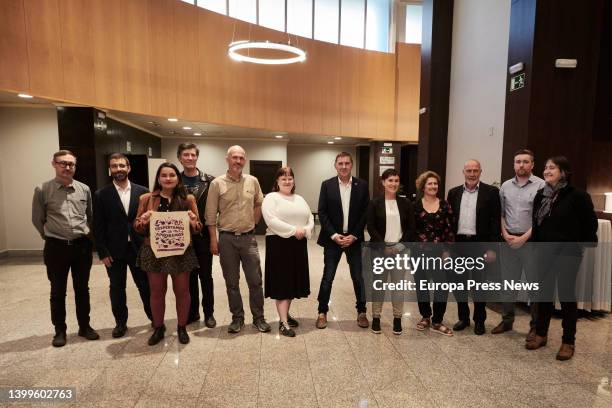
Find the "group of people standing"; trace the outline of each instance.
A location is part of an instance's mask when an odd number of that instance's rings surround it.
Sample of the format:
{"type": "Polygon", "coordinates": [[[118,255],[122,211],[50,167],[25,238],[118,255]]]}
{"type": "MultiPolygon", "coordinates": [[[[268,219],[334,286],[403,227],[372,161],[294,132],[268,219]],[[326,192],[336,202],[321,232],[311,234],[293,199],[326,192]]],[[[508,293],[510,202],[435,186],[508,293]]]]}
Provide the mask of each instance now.
{"type": "MultiPolygon", "coordinates": [[[[215,178],[196,168],[200,149],[193,143],[182,143],[176,151],[184,172],[171,163],[163,163],[157,170],[153,191],[129,181],[130,160],[120,152],[110,155],[108,164],[113,183],[97,191],[93,198],[88,186],[73,179],[78,158],[66,149],[54,154],[52,163],[56,176],[35,189],[31,221],[45,241],[44,259],[51,288],[51,314],[56,333],[51,343],[58,348],[66,344],[65,301],[68,274],[71,269],[80,336],[93,340],[100,338],[89,322],[89,276],[92,263],[92,231],[99,256],[109,275],[111,307],[116,323],[111,335],[118,339],[127,333],[126,279],[128,266],[153,329],[148,345],[158,344],[165,336],[164,316],[168,274],[171,278],[176,301],[178,340],[184,344],[190,342],[186,326],[200,320],[200,286],[205,327],[215,328],[212,256],[219,255],[232,319],[227,332],[238,333],[244,327],[245,314],[239,286],[241,265],[249,288],[249,303],[254,325],[261,333],[272,330],[264,316],[264,296],[275,300],[281,336],[294,337],[299,322],[290,314],[291,300],[310,296],[309,266],[306,240],[313,235],[314,217],[306,201],[296,193],[295,174],[289,166],[277,171],[272,192],[264,197],[257,178],[243,173],[247,154],[241,146],[231,146],[226,153],[227,173],[215,178]],[[189,217],[191,243],[183,255],[157,258],[151,248],[148,231],[152,213],[184,210],[189,217]],[[266,243],[265,285],[254,231],[262,216],[267,224],[266,243]]],[[[514,156],[515,177],[502,185],[501,190],[480,181],[481,167],[477,160],[466,161],[463,171],[466,183],[450,190],[446,201],[439,197],[440,176],[429,170],[415,180],[419,194],[415,203],[397,195],[401,176],[391,168],[380,176],[385,195],[370,200],[367,182],[351,176],[353,160],[345,151],[335,157],[336,176],[322,182],[317,209],[321,227],[317,243],[323,247],[324,268],[319,290],[317,328],[325,329],[334,277],[343,252],[347,260],[355,294],[358,327],[369,328],[362,266],[362,246],[366,226],[372,242],[384,242],[392,252],[403,242],[445,243],[460,242],[481,243],[470,251],[486,253],[487,262],[495,262],[496,252],[482,243],[506,240],[504,276],[519,277],[523,268],[536,279],[571,281],[566,274],[576,276],[582,247],[571,245],[572,263],[563,258],[571,242],[594,242],[597,223],[589,195],[570,185],[571,171],[566,159],[558,156],[547,160],[543,180],[533,175],[534,153],[523,149],[514,156]],[[526,241],[568,243],[555,248],[547,264],[527,265],[526,241]]],[[[416,330],[430,330],[448,336],[471,325],[466,292],[456,293],[459,319],[452,329],[442,323],[449,293],[436,289],[432,305],[427,291],[417,291],[420,318],[416,330]]],[[[532,308],[532,328],[527,337],[527,349],[544,347],[553,306],[549,301],[532,308]]],[[[563,344],[556,358],[569,359],[573,355],[576,320],[576,302],[563,301],[563,344]]],[[[474,294],[474,333],[485,334],[486,304],[474,294]]],[[[504,303],[503,321],[493,329],[493,334],[512,330],[515,298],[504,303]]],[[[402,333],[403,302],[393,301],[393,334],[402,333]]],[[[372,332],[381,333],[382,302],[372,302],[372,332]]],[[[443,280],[440,270],[429,275],[417,272],[415,280],[443,280]]],[[[449,256],[443,245],[431,255],[449,256]]],[[[453,279],[466,280],[467,276],[456,275],[453,279]]]]}

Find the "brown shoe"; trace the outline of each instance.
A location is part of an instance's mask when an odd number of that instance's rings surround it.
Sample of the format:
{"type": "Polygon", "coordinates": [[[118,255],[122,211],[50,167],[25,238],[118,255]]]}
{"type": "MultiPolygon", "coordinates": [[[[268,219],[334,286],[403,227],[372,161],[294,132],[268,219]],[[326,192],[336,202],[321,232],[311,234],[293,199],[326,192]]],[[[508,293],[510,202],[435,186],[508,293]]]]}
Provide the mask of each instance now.
{"type": "Polygon", "coordinates": [[[514,324],[502,321],[490,332],[493,334],[499,334],[512,330],[514,324]]]}
{"type": "Polygon", "coordinates": [[[364,328],[368,328],[369,326],[369,322],[367,318],[367,316],[365,312],[360,312],[362,313],[358,313],[357,322],[359,327],[364,328]]]}
{"type": "Polygon", "coordinates": [[[327,324],[327,318],[325,313],[319,313],[316,323],[316,327],[319,329],[323,329],[326,328],[327,324]]]}
{"type": "Polygon", "coordinates": [[[562,344],[556,356],[556,359],[561,361],[565,361],[570,359],[573,357],[575,349],[575,345],[565,344],[567,343],[562,343],[562,344]]]}
{"type": "Polygon", "coordinates": [[[536,331],[535,328],[531,328],[525,339],[526,342],[529,342],[534,340],[536,335],[536,331]]]}
{"type": "Polygon", "coordinates": [[[535,350],[546,345],[547,341],[547,337],[546,336],[542,337],[543,336],[536,335],[534,339],[530,341],[525,344],[526,349],[531,350],[535,350]]]}

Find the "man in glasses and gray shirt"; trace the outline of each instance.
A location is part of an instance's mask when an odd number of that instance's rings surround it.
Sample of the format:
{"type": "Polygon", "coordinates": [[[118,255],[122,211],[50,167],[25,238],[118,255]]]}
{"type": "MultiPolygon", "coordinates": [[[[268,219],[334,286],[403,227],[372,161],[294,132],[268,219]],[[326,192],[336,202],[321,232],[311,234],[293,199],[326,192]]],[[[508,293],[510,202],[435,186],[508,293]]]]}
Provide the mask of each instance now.
{"type": "MultiPolygon", "coordinates": [[[[544,180],[532,174],[534,166],[534,153],[524,148],[515,153],[514,158],[515,177],[504,182],[500,189],[501,213],[501,225],[502,235],[505,242],[502,246],[501,257],[502,279],[520,281],[523,271],[528,282],[536,282],[536,272],[532,263],[533,259],[533,252],[531,247],[525,244],[531,237],[533,202],[537,191],[544,186],[544,180]]],[[[501,292],[504,297],[502,320],[492,331],[493,335],[512,330],[515,315],[513,306],[517,296],[513,291],[501,292]]],[[[535,336],[535,323],[536,303],[531,303],[531,311],[530,331],[527,337],[535,336]]]]}
{"type": "Polygon", "coordinates": [[[50,301],[52,322],[55,327],[55,335],[52,342],[52,346],[59,347],[66,345],[66,311],[65,302],[68,274],[71,269],[75,299],[77,319],[79,327],[78,335],[94,341],[100,337],[90,325],[90,301],[88,284],[92,262],[92,243],[89,236],[92,224],[92,196],[88,186],[73,179],[76,168],[76,156],[68,150],[60,150],[54,154],[51,164],[55,171],[55,178],[35,188],[32,207],[32,223],[45,241],[44,250],[44,259],[51,288],[50,301]]]}

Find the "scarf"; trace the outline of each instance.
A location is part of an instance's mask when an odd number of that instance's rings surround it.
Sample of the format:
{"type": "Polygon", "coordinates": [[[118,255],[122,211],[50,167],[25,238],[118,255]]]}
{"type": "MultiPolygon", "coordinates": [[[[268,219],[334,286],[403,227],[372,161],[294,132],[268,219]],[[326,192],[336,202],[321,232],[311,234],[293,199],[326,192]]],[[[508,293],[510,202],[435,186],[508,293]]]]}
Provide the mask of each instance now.
{"type": "Polygon", "coordinates": [[[545,218],[550,215],[552,209],[552,205],[556,199],[560,190],[567,186],[567,181],[561,179],[554,187],[547,183],[545,185],[543,189],[543,198],[540,207],[537,212],[537,223],[539,227],[545,218]]]}

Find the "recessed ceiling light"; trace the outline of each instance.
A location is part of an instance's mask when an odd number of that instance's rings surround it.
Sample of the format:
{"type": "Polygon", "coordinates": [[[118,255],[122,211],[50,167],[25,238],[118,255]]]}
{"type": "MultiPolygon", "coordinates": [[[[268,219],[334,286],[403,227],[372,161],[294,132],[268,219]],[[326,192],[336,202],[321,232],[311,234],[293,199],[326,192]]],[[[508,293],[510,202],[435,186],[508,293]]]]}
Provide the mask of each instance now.
{"type": "Polygon", "coordinates": [[[282,139],[283,137],[283,135],[275,135],[274,137],[278,139],[282,139]]]}
{"type": "Polygon", "coordinates": [[[176,118],[168,118],[167,120],[171,122],[176,122],[179,120],[176,118]]]}
{"type": "Polygon", "coordinates": [[[26,94],[20,93],[19,95],[18,93],[18,97],[29,99],[33,98],[33,96],[26,94]]]}
{"type": "Polygon", "coordinates": [[[202,134],[198,132],[192,134],[195,136],[201,136],[202,134]]]}
{"type": "Polygon", "coordinates": [[[330,144],[334,144],[334,141],[329,141],[326,143],[330,144]]]}
{"type": "Polygon", "coordinates": [[[172,130],[167,133],[171,134],[175,134],[176,132],[172,130]]]}
{"type": "Polygon", "coordinates": [[[188,126],[184,126],[183,128],[182,126],[182,129],[187,130],[191,130],[192,128],[188,126]]]}
{"type": "Polygon", "coordinates": [[[343,138],[341,137],[334,137],[335,140],[340,140],[343,138]]]}

